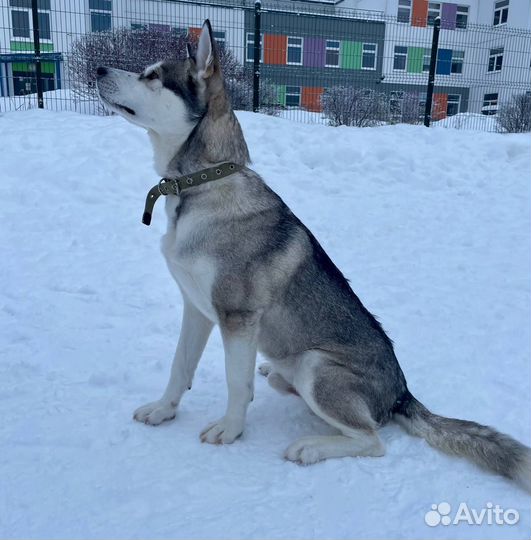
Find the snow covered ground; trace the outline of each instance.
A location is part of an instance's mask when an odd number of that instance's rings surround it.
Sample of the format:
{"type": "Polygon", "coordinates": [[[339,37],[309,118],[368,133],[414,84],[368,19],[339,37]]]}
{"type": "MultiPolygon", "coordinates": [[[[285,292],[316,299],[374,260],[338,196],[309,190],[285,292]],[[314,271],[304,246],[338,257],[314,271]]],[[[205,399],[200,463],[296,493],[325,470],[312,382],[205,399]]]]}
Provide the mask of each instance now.
{"type": "MultiPolygon", "coordinates": [[[[0,200],[2,205],[0,287],[0,402],[4,411],[0,429],[0,538],[449,538],[516,539],[530,536],[530,497],[505,480],[483,472],[462,460],[446,457],[392,425],[381,430],[387,449],[386,457],[332,460],[305,468],[281,460],[284,448],[298,436],[331,432],[298,398],[278,396],[259,375],[244,437],[231,446],[219,447],[199,443],[198,432],[224,411],[226,393],[220,335],[214,334],[199,366],[193,390],[186,395],[176,421],[154,428],[132,422],[134,408],[159,396],[165,384],[180,325],[181,300],[157,247],[166,222],[162,205],[157,206],[150,229],[140,223],[146,191],[158,180],[151,167],[151,151],[146,134],[119,118],[32,110],[0,115],[0,200]],[[489,503],[520,512],[516,525],[426,525],[424,518],[431,505],[448,501],[453,515],[461,502],[479,511],[489,503]]],[[[413,393],[435,412],[491,424],[529,444],[531,440],[530,380],[530,137],[405,126],[359,129],[297,124],[285,119],[242,113],[240,117],[256,168],[314,232],[369,309],[377,314],[391,337],[413,393]]]]}

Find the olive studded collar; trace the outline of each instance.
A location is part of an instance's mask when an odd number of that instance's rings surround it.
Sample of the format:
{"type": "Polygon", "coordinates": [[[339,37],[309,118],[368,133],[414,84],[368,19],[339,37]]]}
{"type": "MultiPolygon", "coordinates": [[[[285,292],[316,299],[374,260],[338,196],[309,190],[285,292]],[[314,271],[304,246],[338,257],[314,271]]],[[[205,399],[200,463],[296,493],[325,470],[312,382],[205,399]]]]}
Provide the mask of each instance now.
{"type": "Polygon", "coordinates": [[[183,191],[200,185],[209,182],[227,177],[241,170],[244,166],[231,162],[226,162],[213,167],[200,170],[191,174],[173,178],[162,178],[157,185],[151,188],[147,194],[144,211],[142,219],[142,223],[149,226],[151,222],[154,206],[157,200],[161,195],[165,196],[170,195],[178,195],[183,191]]]}

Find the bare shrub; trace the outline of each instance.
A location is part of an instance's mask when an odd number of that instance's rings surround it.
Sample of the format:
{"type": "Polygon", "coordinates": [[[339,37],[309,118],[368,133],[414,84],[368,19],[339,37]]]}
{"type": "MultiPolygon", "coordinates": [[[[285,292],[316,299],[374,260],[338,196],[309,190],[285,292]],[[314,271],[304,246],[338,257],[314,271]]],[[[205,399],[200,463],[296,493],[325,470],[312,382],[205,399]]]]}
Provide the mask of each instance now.
{"type": "Polygon", "coordinates": [[[338,126],[343,125],[361,127],[369,127],[377,125],[387,120],[388,116],[388,98],[384,93],[380,93],[370,89],[364,89],[341,86],[337,86],[326,90],[321,99],[324,114],[331,126],[338,126]]]}
{"type": "MultiPolygon", "coordinates": [[[[149,65],[164,59],[185,59],[187,54],[186,43],[197,41],[195,36],[187,36],[168,30],[147,27],[139,29],[120,28],[107,32],[96,32],[83,35],[73,43],[68,65],[72,90],[77,96],[87,99],[97,99],[96,81],[96,68],[101,65],[139,73],[149,65]]],[[[235,104],[240,105],[242,95],[250,94],[252,106],[252,82],[245,73],[242,65],[228,47],[220,46],[219,53],[222,70],[229,87],[238,87],[238,92],[230,92],[239,100],[235,104]]]]}
{"type": "Polygon", "coordinates": [[[499,110],[496,118],[499,130],[503,132],[512,133],[521,133],[531,131],[531,93],[527,92],[518,95],[514,95],[509,103],[502,106],[499,110]]]}
{"type": "MultiPolygon", "coordinates": [[[[226,78],[225,80],[227,90],[231,98],[232,105],[235,110],[243,110],[252,111],[253,107],[253,84],[252,73],[245,72],[240,75],[226,78]]],[[[278,103],[278,91],[276,87],[266,79],[260,79],[260,112],[271,115],[278,115],[280,110],[278,103]]]]}
{"type": "Polygon", "coordinates": [[[422,103],[420,97],[418,93],[410,92],[405,92],[403,97],[402,106],[401,122],[409,124],[418,124],[422,123],[424,110],[423,111],[422,103]]]}

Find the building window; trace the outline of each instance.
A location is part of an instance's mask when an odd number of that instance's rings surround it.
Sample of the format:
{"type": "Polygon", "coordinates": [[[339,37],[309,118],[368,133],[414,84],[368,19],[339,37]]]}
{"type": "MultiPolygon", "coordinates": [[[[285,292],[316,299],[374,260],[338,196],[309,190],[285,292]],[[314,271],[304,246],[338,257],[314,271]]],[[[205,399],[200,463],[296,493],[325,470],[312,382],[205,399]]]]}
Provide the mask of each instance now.
{"type": "Polygon", "coordinates": [[[407,47],[401,46],[394,46],[394,58],[393,69],[398,70],[405,71],[406,67],[407,59],[407,47]]]}
{"type": "Polygon", "coordinates": [[[377,44],[373,43],[363,43],[362,48],[362,69],[376,70],[376,64],[377,44]]]}
{"type": "Polygon", "coordinates": [[[423,62],[423,72],[429,72],[430,65],[431,61],[431,49],[424,49],[423,62]]]}
{"type": "Polygon", "coordinates": [[[19,37],[30,38],[30,37],[29,11],[18,11],[12,10],[11,13],[13,37],[19,37]]]}
{"type": "Polygon", "coordinates": [[[497,113],[498,107],[498,93],[488,93],[484,95],[483,106],[481,112],[485,115],[493,115],[497,113]]]}
{"type": "Polygon", "coordinates": [[[433,26],[434,24],[435,18],[440,17],[441,15],[441,3],[428,2],[428,13],[427,24],[433,26]]]}
{"type": "Polygon", "coordinates": [[[112,26],[112,0],[89,0],[89,4],[91,25],[91,32],[99,32],[111,30],[112,26]]]}
{"type": "Polygon", "coordinates": [[[288,37],[287,42],[287,64],[296,65],[302,65],[303,38],[298,37],[288,37]]]}
{"type": "Polygon", "coordinates": [[[108,11],[112,11],[112,0],[89,0],[89,9],[91,10],[108,11]]]}
{"type": "Polygon", "coordinates": [[[110,30],[112,26],[111,21],[111,15],[107,13],[98,12],[92,11],[90,15],[91,17],[91,32],[99,32],[106,31],[110,30]]]}
{"type": "Polygon", "coordinates": [[[39,31],[40,39],[46,39],[51,40],[50,17],[50,13],[39,12],[38,15],[39,27],[39,31]]]}
{"type": "MultiPolygon", "coordinates": [[[[246,61],[250,62],[254,62],[254,32],[248,32],[246,36],[246,61]]],[[[261,33],[260,38],[260,44],[261,50],[260,48],[261,53],[260,62],[263,62],[264,53],[263,44],[263,36],[261,33]]]]}
{"type": "MultiPolygon", "coordinates": [[[[23,38],[30,39],[32,36],[32,27],[33,29],[31,10],[32,4],[31,0],[9,0],[9,5],[13,8],[19,8],[11,10],[11,14],[12,32],[13,38],[23,38]]],[[[51,10],[50,0],[39,0],[37,4],[38,8],[39,32],[41,40],[51,40],[50,15],[47,11],[51,10]]]]}
{"type": "Polygon", "coordinates": [[[449,94],[447,100],[447,116],[451,116],[455,115],[459,113],[460,105],[460,99],[462,97],[458,94],[455,95],[449,94]]]}
{"type": "MultiPolygon", "coordinates": [[[[17,8],[23,8],[31,10],[32,6],[32,0],[9,0],[9,6],[17,8]]],[[[50,11],[51,7],[51,0],[38,0],[37,4],[38,10],[45,10],[50,11]]]]}
{"type": "Polygon", "coordinates": [[[397,22],[409,23],[411,16],[411,0],[398,0],[397,22]]]}
{"type": "Polygon", "coordinates": [[[326,40],[326,48],[325,67],[339,67],[339,60],[340,42],[335,40],[326,40]]]}
{"type": "Polygon", "coordinates": [[[457,74],[461,74],[463,70],[464,56],[465,52],[463,51],[454,51],[456,50],[452,51],[451,69],[451,73],[457,74]]]}
{"type": "Polygon", "coordinates": [[[291,107],[296,107],[300,106],[301,92],[301,88],[297,86],[286,86],[286,106],[291,107]]]}
{"type": "Polygon", "coordinates": [[[467,6],[462,6],[458,5],[457,7],[456,18],[456,28],[465,29],[467,28],[468,21],[469,7],[467,6]]]}
{"type": "Polygon", "coordinates": [[[494,9],[494,13],[493,26],[497,26],[499,25],[506,24],[508,19],[509,4],[509,0],[500,0],[495,2],[494,9]]]}
{"type": "Polygon", "coordinates": [[[226,43],[225,31],[213,31],[213,35],[217,44],[220,49],[224,48],[226,43]]]}
{"type": "Polygon", "coordinates": [[[504,47],[496,48],[490,50],[488,66],[488,72],[492,72],[501,71],[502,67],[504,47]]]}

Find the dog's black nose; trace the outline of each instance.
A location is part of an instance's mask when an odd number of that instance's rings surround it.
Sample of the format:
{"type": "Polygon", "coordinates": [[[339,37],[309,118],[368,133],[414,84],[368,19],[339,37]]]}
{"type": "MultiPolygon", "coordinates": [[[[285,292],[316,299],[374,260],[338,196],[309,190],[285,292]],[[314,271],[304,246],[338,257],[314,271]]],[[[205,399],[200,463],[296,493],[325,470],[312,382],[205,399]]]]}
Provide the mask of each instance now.
{"type": "Polygon", "coordinates": [[[100,67],[97,67],[96,73],[98,77],[102,77],[106,75],[107,75],[108,71],[106,67],[98,66],[100,67]]]}

